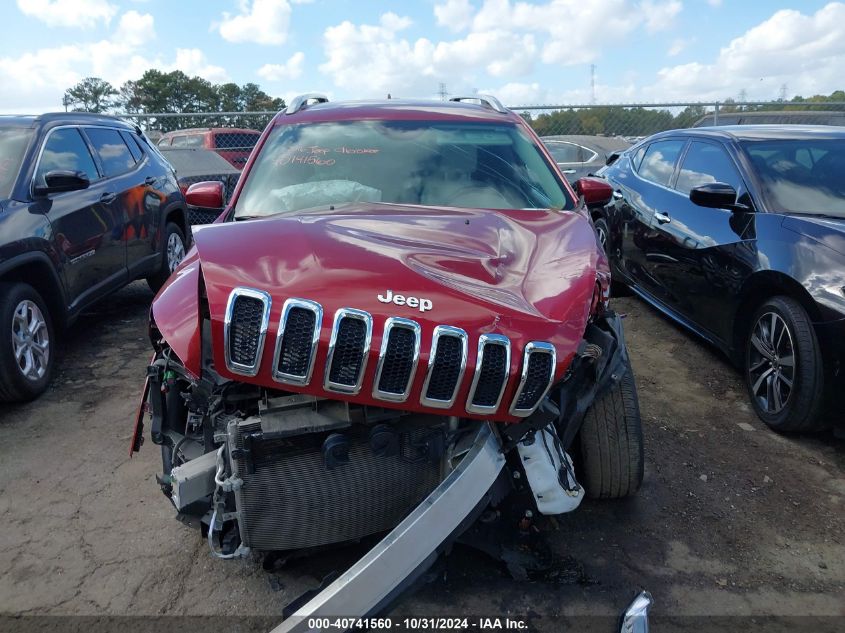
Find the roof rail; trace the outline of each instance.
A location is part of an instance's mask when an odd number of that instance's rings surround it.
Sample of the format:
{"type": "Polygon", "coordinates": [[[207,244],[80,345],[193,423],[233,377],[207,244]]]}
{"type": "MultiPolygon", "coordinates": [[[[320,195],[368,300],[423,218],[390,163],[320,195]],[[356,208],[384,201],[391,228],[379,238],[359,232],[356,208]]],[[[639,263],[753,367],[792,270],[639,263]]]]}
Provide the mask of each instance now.
{"type": "Polygon", "coordinates": [[[477,95],[465,96],[458,96],[452,97],[448,100],[453,102],[478,101],[481,105],[489,108],[501,113],[507,113],[508,109],[504,107],[496,97],[490,95],[478,94],[477,95]]]}
{"type": "Polygon", "coordinates": [[[295,97],[288,106],[285,111],[285,115],[291,115],[297,113],[305,107],[309,101],[315,101],[318,103],[327,103],[329,100],[327,96],[321,93],[307,93],[295,97]]]}

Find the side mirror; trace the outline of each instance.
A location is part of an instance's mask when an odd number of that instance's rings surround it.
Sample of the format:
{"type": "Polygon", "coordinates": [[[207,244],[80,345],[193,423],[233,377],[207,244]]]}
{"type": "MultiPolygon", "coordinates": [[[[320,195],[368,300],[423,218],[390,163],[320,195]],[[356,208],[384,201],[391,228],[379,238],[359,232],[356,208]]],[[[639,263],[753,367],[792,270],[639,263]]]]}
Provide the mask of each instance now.
{"type": "Polygon", "coordinates": [[[222,209],[224,205],[224,188],[222,183],[218,181],[206,181],[193,184],[189,187],[185,193],[185,199],[187,204],[191,206],[212,209],[222,209]]]}
{"type": "Polygon", "coordinates": [[[613,188],[603,179],[591,177],[585,177],[578,180],[574,183],[574,187],[577,194],[583,197],[587,206],[600,205],[604,205],[608,203],[612,197],[613,193],[613,188]]]}
{"type": "Polygon", "coordinates": [[[618,160],[621,155],[621,151],[614,151],[606,156],[605,165],[610,166],[618,160]]]}
{"type": "Polygon", "coordinates": [[[45,184],[35,187],[34,193],[37,195],[47,195],[56,193],[83,190],[89,188],[90,182],[85,172],[69,170],[51,170],[45,174],[44,180],[45,184]]]}
{"type": "Polygon", "coordinates": [[[701,185],[692,189],[689,195],[690,201],[699,206],[708,208],[727,209],[733,211],[750,211],[749,207],[743,204],[737,203],[737,192],[732,186],[724,183],[715,182],[701,185]]]}

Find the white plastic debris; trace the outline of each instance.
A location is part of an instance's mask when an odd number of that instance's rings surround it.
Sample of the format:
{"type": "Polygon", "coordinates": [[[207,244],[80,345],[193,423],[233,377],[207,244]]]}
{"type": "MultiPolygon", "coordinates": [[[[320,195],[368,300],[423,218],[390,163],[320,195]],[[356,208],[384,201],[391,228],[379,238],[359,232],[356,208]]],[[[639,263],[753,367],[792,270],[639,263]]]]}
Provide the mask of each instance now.
{"type": "Polygon", "coordinates": [[[574,470],[571,458],[561,447],[556,435],[545,428],[520,442],[517,448],[539,511],[546,516],[570,512],[577,508],[584,496],[584,490],[574,477],[574,470]]]}

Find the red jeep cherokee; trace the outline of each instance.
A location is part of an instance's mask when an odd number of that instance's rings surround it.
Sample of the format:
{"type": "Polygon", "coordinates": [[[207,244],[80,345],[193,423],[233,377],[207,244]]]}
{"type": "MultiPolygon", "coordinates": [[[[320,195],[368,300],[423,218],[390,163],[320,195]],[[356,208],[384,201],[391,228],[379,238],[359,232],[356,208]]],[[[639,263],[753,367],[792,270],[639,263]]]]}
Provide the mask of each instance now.
{"type": "MultiPolygon", "coordinates": [[[[593,180],[578,181],[576,196],[533,131],[520,117],[487,96],[448,102],[404,101],[329,103],[322,95],[297,98],[266,127],[223,216],[195,234],[195,246],[152,304],[150,334],[154,351],[131,449],[138,450],[148,413],[152,441],[161,447],[164,468],[159,483],[183,519],[207,524],[212,553],[226,558],[250,548],[266,551],[312,548],[393,529],[429,495],[433,508],[441,486],[449,487],[485,454],[494,475],[503,471],[531,488],[539,512],[554,514],[575,509],[583,496],[620,497],[635,493],[643,476],[642,439],[636,393],[619,317],[608,307],[609,265],[584,206],[610,197],[610,188],[593,180]]],[[[190,205],[223,206],[220,183],[197,183],[186,194],[190,205]]],[[[462,496],[447,514],[462,518],[487,497],[462,496]]]]}

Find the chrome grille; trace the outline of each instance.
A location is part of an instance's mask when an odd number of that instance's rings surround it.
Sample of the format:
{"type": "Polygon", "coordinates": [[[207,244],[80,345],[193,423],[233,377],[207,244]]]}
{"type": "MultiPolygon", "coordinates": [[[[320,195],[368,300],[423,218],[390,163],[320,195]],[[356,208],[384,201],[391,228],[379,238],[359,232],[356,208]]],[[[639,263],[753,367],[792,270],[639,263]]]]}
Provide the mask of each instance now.
{"type": "Polygon", "coordinates": [[[319,340],[322,317],[322,307],[318,303],[302,299],[292,298],[285,302],[277,336],[274,360],[274,379],[279,382],[288,384],[307,385],[310,381],[319,340]]]}
{"type": "Polygon", "coordinates": [[[386,321],[383,334],[379,362],[374,381],[373,397],[402,403],[408,397],[417,366],[420,349],[420,326],[414,321],[393,316],[386,321]]]}
{"type": "MultiPolygon", "coordinates": [[[[272,377],[278,383],[301,386],[310,384],[320,342],[323,313],[321,304],[306,299],[290,298],[283,305],[272,362],[272,377]]],[[[326,358],[323,388],[328,391],[352,395],[359,394],[364,381],[372,338],[373,318],[367,311],[341,307],[335,314],[326,358]]],[[[271,296],[261,290],[239,287],[230,292],[224,326],[226,367],[232,372],[255,377],[260,365],[269,321],[271,296]]],[[[391,316],[384,322],[377,368],[372,380],[372,396],[377,399],[404,403],[410,396],[421,352],[422,332],[417,321],[391,316]]],[[[447,325],[435,326],[419,402],[426,407],[446,409],[454,406],[466,369],[469,339],[465,330],[447,325]]],[[[512,343],[501,334],[484,334],[479,337],[476,361],[465,409],[472,414],[495,414],[498,410],[509,379],[512,343]]],[[[555,347],[548,342],[536,341],[527,344],[523,354],[520,381],[508,410],[512,416],[527,417],[533,413],[550,388],[556,367],[555,347]]]]}
{"type": "Polygon", "coordinates": [[[545,342],[529,342],[526,346],[524,351],[520,383],[510,409],[511,414],[525,418],[534,412],[551,386],[554,375],[556,360],[556,354],[554,346],[545,342]]]}
{"type": "Polygon", "coordinates": [[[476,368],[466,408],[471,413],[492,413],[498,409],[507,381],[510,364],[510,340],[505,336],[493,334],[484,334],[479,338],[476,368]]]}
{"type": "Polygon", "coordinates": [[[429,358],[428,370],[422,392],[421,403],[428,406],[439,408],[448,408],[453,405],[466,367],[468,346],[468,338],[465,331],[454,327],[441,325],[435,328],[433,336],[431,351],[429,358]]]}
{"type": "Polygon", "coordinates": [[[327,390],[357,395],[361,388],[372,336],[372,318],[369,313],[344,307],[336,312],[329,348],[324,386],[327,390]]]}
{"type": "Polygon", "coordinates": [[[228,300],[224,324],[224,341],[226,366],[231,371],[242,375],[253,376],[257,374],[269,322],[270,309],[272,300],[269,294],[259,290],[239,287],[231,292],[228,300]]]}

